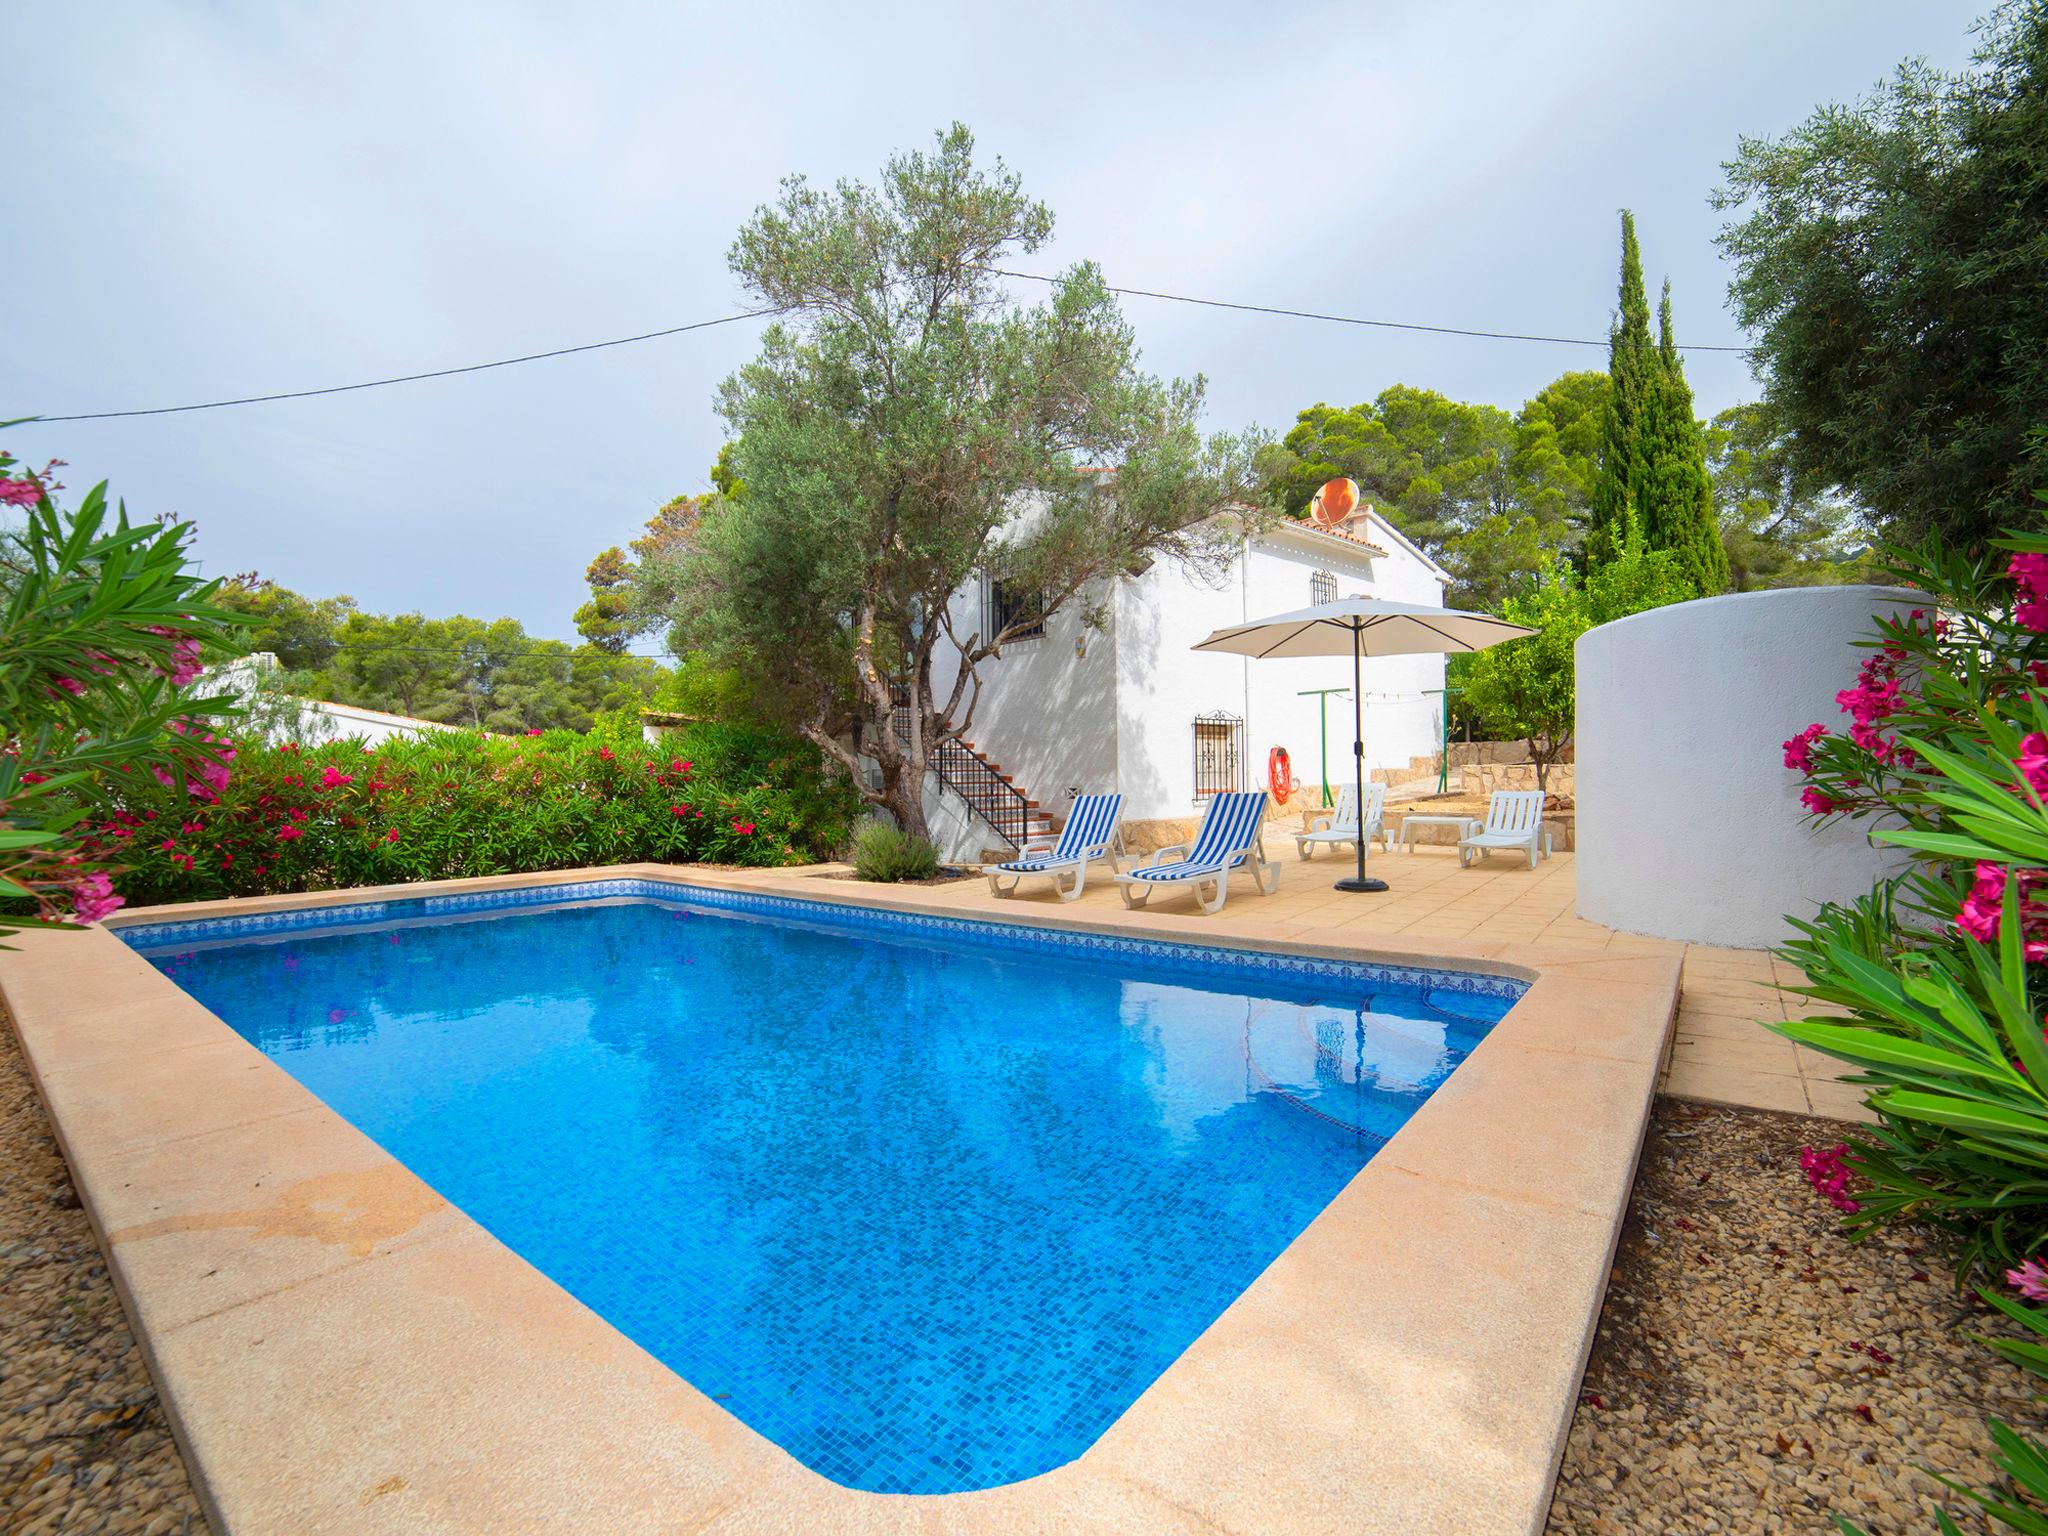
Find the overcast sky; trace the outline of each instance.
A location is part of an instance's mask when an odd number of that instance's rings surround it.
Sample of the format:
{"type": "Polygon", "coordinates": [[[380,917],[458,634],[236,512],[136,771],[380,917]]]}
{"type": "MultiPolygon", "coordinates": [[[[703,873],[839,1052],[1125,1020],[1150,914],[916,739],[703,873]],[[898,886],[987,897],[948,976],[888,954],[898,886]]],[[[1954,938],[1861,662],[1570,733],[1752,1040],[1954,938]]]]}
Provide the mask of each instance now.
{"type": "MultiPolygon", "coordinates": [[[[1055,210],[1059,225],[1036,270],[1094,257],[1114,284],[1381,318],[1599,339],[1615,301],[1618,208],[1636,210],[1650,283],[1671,275],[1681,341],[1736,342],[1707,199],[1740,135],[1781,133],[1823,101],[1857,97],[1909,54],[1952,68],[1967,62],[1974,7],[1935,0],[1756,0],[1470,5],[1344,0],[1325,5],[748,6],[492,4],[110,4],[12,7],[9,84],[0,96],[15,233],[6,240],[0,418],[179,404],[453,366],[685,323],[742,307],[723,257],[736,227],[788,174],[871,176],[887,155],[960,118],[1055,210]]],[[[103,476],[139,511],[195,518],[209,573],[253,569],[313,596],[346,591],[370,609],[519,617],[535,634],[571,639],[585,564],[675,493],[700,490],[721,438],[714,388],[753,349],[758,321],[624,349],[355,394],[155,418],[14,428],[0,442],[25,459],[65,458],[73,493],[103,476]]],[[[1241,315],[1133,298],[1125,303],[1154,372],[1208,376],[1213,424],[1284,429],[1312,402],[1355,403],[1398,381],[1512,408],[1565,368],[1604,366],[1596,349],[1427,336],[1241,315]]],[[[1695,354],[1687,364],[1703,415],[1755,394],[1740,358],[1695,354]]]]}

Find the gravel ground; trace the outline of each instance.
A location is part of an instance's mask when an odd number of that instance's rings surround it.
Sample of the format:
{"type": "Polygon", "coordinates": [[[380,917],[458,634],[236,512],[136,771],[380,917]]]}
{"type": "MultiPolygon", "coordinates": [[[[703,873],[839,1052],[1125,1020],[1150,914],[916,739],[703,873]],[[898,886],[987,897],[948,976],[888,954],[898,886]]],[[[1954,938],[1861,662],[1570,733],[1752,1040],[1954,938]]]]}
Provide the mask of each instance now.
{"type": "Polygon", "coordinates": [[[99,1533],[136,1536],[204,1533],[207,1527],[152,1384],[26,1069],[11,1022],[0,1012],[0,1531],[12,1536],[99,1533]]]}
{"type": "MultiPolygon", "coordinates": [[[[1839,1513],[1879,1536],[1931,1533],[1944,1492],[1915,1462],[1966,1482],[1990,1482],[1985,1416],[2038,1430],[2044,1420],[2029,1377],[1965,1335],[2009,1332],[1995,1313],[1955,1298],[1952,1274],[1928,1239],[1892,1230],[1853,1247],[1840,1237],[1833,1212],[1809,1190],[1796,1164],[1801,1144],[1833,1145],[1840,1129],[1824,1121],[1663,1101],[1658,1102],[1549,1521],[1549,1536],[1637,1536],[1642,1533],[1832,1532],[1839,1513]]],[[[1982,1531],[1952,1494],[1944,1500],[1965,1530],[1982,1531]]]]}

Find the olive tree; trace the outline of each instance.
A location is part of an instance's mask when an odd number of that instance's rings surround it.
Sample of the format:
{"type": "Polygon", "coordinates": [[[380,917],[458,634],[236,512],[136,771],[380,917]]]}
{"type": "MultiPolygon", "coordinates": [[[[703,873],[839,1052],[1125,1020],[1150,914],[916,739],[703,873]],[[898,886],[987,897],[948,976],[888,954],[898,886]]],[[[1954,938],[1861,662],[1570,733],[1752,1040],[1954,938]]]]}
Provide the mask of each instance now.
{"type": "Polygon", "coordinates": [[[922,835],[924,774],[937,745],[970,729],[985,663],[1022,630],[1070,604],[1095,614],[1113,581],[1159,557],[1218,568],[1255,509],[1254,434],[1204,436],[1202,380],[1164,382],[1141,371],[1132,333],[1092,264],[1065,271],[1041,304],[1020,303],[991,268],[1048,240],[1054,220],[1001,163],[977,168],[970,133],[956,124],[929,150],[892,157],[875,186],[845,180],[827,192],[796,176],[739,231],[728,261],[751,298],[780,315],[765,331],[758,356],[722,384],[719,408],[733,432],[725,493],[707,499],[693,537],[648,564],[676,640],[746,678],[755,707],[798,730],[853,773],[864,797],[922,835]],[[1000,629],[957,620],[948,600],[979,573],[1034,596],[1000,629]],[[943,697],[934,694],[934,668],[950,647],[960,664],[943,697]],[[878,784],[859,774],[862,755],[880,767],[878,784]]]}

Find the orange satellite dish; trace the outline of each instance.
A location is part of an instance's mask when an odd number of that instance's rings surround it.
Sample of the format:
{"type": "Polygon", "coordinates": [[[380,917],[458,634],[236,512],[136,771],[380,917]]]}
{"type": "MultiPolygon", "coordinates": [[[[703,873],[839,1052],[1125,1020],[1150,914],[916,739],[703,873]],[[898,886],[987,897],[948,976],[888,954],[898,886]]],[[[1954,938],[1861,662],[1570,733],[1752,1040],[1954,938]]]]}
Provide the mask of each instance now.
{"type": "Polygon", "coordinates": [[[1309,509],[1310,517],[1321,526],[1333,527],[1341,523],[1356,510],[1360,502],[1360,489],[1355,481],[1346,476],[1326,481],[1314,495],[1309,509]]]}

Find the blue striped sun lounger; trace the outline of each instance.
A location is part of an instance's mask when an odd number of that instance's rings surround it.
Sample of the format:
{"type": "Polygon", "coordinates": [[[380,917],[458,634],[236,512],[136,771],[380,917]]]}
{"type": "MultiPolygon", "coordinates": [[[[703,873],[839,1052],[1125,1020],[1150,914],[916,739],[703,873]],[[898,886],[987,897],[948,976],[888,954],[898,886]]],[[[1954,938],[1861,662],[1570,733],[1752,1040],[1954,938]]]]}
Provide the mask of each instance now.
{"type": "Polygon", "coordinates": [[[1261,838],[1267,794],[1261,791],[1219,793],[1211,799],[1192,847],[1178,844],[1156,850],[1151,863],[1116,876],[1126,907],[1141,907],[1154,889],[1192,886],[1204,912],[1220,911],[1227,897],[1229,875],[1233,869],[1247,868],[1263,894],[1278,888],[1279,866],[1265,857],[1261,838]],[[1203,887],[1211,887],[1212,894],[1203,896],[1203,887]]]}
{"type": "Polygon", "coordinates": [[[1062,901],[1072,901],[1082,894],[1089,865],[1099,859],[1108,862],[1113,874],[1118,870],[1117,854],[1121,849],[1120,821],[1124,797],[1118,793],[1078,795],[1056,845],[1023,848],[1021,858],[986,869],[993,895],[1012,895],[1026,876],[1050,877],[1062,901]],[[1006,876],[1010,882],[1006,890],[1002,882],[1006,876]]]}

